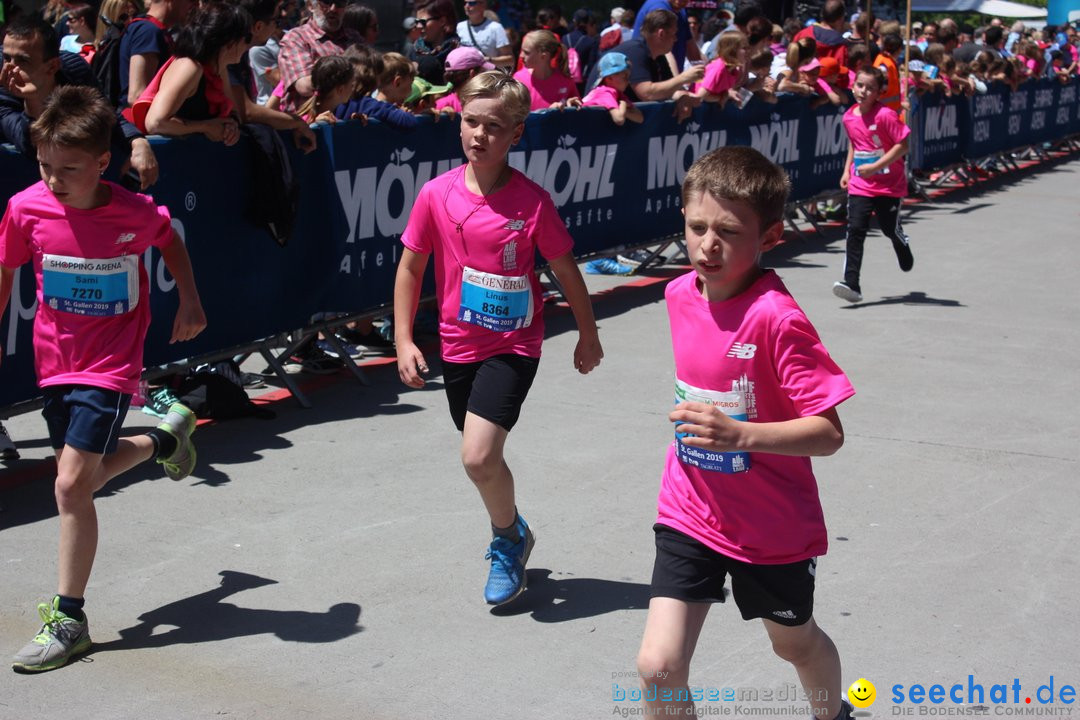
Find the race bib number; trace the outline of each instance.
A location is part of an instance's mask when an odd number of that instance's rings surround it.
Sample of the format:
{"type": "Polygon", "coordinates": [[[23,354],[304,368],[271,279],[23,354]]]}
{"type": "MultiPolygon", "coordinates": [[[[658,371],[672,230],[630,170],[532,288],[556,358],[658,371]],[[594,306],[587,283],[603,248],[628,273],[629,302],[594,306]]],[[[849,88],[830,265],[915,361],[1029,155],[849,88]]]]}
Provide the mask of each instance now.
{"type": "MultiPolygon", "coordinates": [[[[675,432],[678,458],[683,464],[714,472],[729,473],[745,472],[751,468],[750,454],[745,452],[719,452],[685,445],[681,439],[694,436],[688,433],[675,432]]],[[[676,404],[686,401],[709,404],[718,408],[731,418],[741,421],[747,420],[745,395],[740,391],[723,392],[700,389],[683,382],[676,377],[675,392],[676,404]]]]}
{"type": "Polygon", "coordinates": [[[461,296],[458,320],[497,332],[508,332],[530,326],[533,314],[532,287],[528,276],[504,276],[479,271],[464,266],[462,275],[461,296]]]}
{"type": "MultiPolygon", "coordinates": [[[[878,149],[871,151],[854,151],[853,156],[853,165],[855,170],[864,165],[875,163],[883,157],[884,153],[883,149],[878,149]]],[[[879,172],[888,173],[888,167],[879,172]]]]}
{"type": "Polygon", "coordinates": [[[129,255],[105,259],[91,259],[45,254],[42,261],[43,300],[52,309],[73,314],[98,317],[117,316],[131,311],[137,306],[139,297],[139,255],[129,255]]]}

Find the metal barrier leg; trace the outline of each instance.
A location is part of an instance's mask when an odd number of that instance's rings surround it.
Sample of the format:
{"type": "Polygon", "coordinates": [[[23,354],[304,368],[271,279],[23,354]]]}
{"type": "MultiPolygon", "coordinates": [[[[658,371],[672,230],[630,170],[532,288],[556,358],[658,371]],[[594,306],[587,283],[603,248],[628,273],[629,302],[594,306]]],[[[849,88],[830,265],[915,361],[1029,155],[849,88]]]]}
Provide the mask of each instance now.
{"type": "Polygon", "coordinates": [[[268,342],[264,342],[258,348],[260,353],[266,360],[277,376],[286,387],[292,395],[303,408],[311,408],[312,404],[305,394],[301,391],[294,378],[285,371],[279,360],[278,356],[274,355],[268,342]]]}
{"type": "Polygon", "coordinates": [[[563,288],[554,273],[550,268],[546,268],[541,271],[541,277],[551,283],[554,288],[552,295],[556,298],[556,302],[567,302],[566,296],[563,288]]]}
{"type": "Polygon", "coordinates": [[[326,335],[326,339],[339,354],[339,359],[341,359],[361,384],[365,386],[370,386],[370,382],[363,370],[358,366],[344,348],[336,333],[328,332],[326,335]]]}

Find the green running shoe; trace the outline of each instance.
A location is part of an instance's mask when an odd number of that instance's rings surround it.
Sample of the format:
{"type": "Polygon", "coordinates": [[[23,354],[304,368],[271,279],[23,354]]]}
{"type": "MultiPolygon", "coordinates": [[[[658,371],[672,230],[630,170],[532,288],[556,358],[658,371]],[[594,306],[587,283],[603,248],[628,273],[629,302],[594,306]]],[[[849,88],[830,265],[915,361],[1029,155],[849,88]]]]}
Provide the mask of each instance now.
{"type": "Polygon", "coordinates": [[[38,635],[15,656],[12,667],[14,671],[28,673],[49,671],[63,666],[75,657],[88,651],[93,646],[88,631],[88,624],[85,619],[81,622],[71,618],[58,610],[59,597],[55,596],[51,603],[42,603],[37,606],[43,625],[38,635]]]}
{"type": "Polygon", "coordinates": [[[173,436],[177,442],[176,450],[167,458],[158,457],[157,462],[162,464],[168,477],[173,480],[180,480],[190,475],[196,465],[196,451],[191,440],[191,436],[196,426],[197,417],[191,409],[180,403],[174,403],[169,408],[162,421],[157,427],[173,436]]]}

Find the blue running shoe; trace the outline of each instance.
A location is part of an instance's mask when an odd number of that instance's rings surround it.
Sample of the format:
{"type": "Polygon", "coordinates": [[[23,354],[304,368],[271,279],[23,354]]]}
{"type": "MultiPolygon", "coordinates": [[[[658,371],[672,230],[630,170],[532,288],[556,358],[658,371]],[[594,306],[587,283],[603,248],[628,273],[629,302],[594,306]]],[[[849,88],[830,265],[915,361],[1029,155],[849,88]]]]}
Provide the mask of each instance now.
{"type": "Polygon", "coordinates": [[[516,599],[526,588],[526,564],[534,544],[534,536],[526,522],[518,515],[517,528],[521,539],[516,543],[512,543],[508,538],[494,537],[484,558],[491,560],[491,566],[485,590],[485,599],[488,604],[501,605],[516,599]]]}
{"type": "Polygon", "coordinates": [[[588,262],[585,266],[587,274],[620,275],[628,275],[632,273],[635,268],[623,264],[613,258],[601,258],[588,262]]]}

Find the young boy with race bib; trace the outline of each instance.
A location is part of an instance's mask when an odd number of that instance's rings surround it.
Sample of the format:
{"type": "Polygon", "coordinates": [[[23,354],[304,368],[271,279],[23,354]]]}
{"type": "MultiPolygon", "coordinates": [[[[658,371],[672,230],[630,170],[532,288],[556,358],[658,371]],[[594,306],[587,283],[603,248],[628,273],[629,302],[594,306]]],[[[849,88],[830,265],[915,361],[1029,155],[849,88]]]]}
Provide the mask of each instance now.
{"type": "Polygon", "coordinates": [[[44,397],[44,415],[57,464],[55,491],[60,524],[58,593],[51,602],[37,606],[44,626],[33,640],[14,657],[13,668],[24,673],[56,669],[92,646],[82,605],[96,551],[98,530],[93,494],[114,477],[151,457],[164,465],[167,475],[177,481],[191,472],[196,460],[190,437],[197,419],[187,407],[174,403],[158,427],[143,435],[117,438],[133,393],[137,391],[143,365],[143,344],[150,321],[148,278],[142,259],[149,246],[158,247],[176,283],[180,301],[170,342],[192,339],[207,325],[184,244],[173,230],[167,209],[142,196],[100,179],[110,160],[109,145],[115,113],[95,88],[70,86],[57,89],[31,128],[42,180],[12,197],[0,225],[0,316],[9,302],[16,268],[32,260],[37,279],[37,309],[34,326],[35,368],[44,397]]]}
{"type": "Polygon", "coordinates": [[[668,449],[659,496],[650,605],[637,665],[649,717],[696,717],[688,683],[690,662],[711,604],[725,601],[725,577],[730,574],[734,600],[744,620],[761,618],[775,653],[793,664],[820,720],[846,717],[849,707],[841,705],[841,665],[835,646],[812,618],[816,558],[827,550],[826,529],[809,456],[833,454],[843,443],[843,430],[835,407],[855,393],[849,381],[822,345],[815,330],[775,272],[759,268],[759,255],[780,243],[789,182],[784,171],[751,147],[721,147],[698,160],[686,175],[682,190],[686,240],[692,271],[672,281],[665,291],[674,353],[676,407],[670,414],[676,437],[668,449]]]}
{"type": "Polygon", "coordinates": [[[908,151],[909,128],[899,118],[897,113],[879,102],[886,76],[877,68],[865,68],[857,73],[853,90],[856,103],[844,113],[843,122],[849,138],[848,152],[839,187],[848,190],[848,226],[843,280],[834,284],[832,293],[850,303],[862,302],[860,278],[865,239],[869,228],[871,214],[876,215],[880,229],[891,241],[901,270],[907,272],[913,268],[913,258],[908,239],[901,226],[900,213],[908,188],[904,157],[908,151]]]}
{"type": "Polygon", "coordinates": [[[422,186],[401,239],[405,247],[397,272],[394,299],[394,325],[400,378],[411,388],[423,387],[428,366],[411,333],[422,279],[429,258],[434,255],[444,383],[454,424],[463,435],[461,455],[467,475],[476,485],[489,516],[494,537],[487,553],[491,563],[484,599],[497,606],[515,599],[526,587],[525,565],[535,540],[529,526],[517,512],[513,478],[502,451],[537,371],[544,331],[542,290],[533,266],[537,249],[555,273],[577,323],[579,338],[574,354],[574,367],[584,375],[596,367],[603,355],[587,290],[572,253],[572,240],[547,191],[507,164],[508,151],[521,137],[532,99],[526,86],[497,70],[474,75],[461,89],[461,141],[467,163],[435,178],[422,186]]]}

